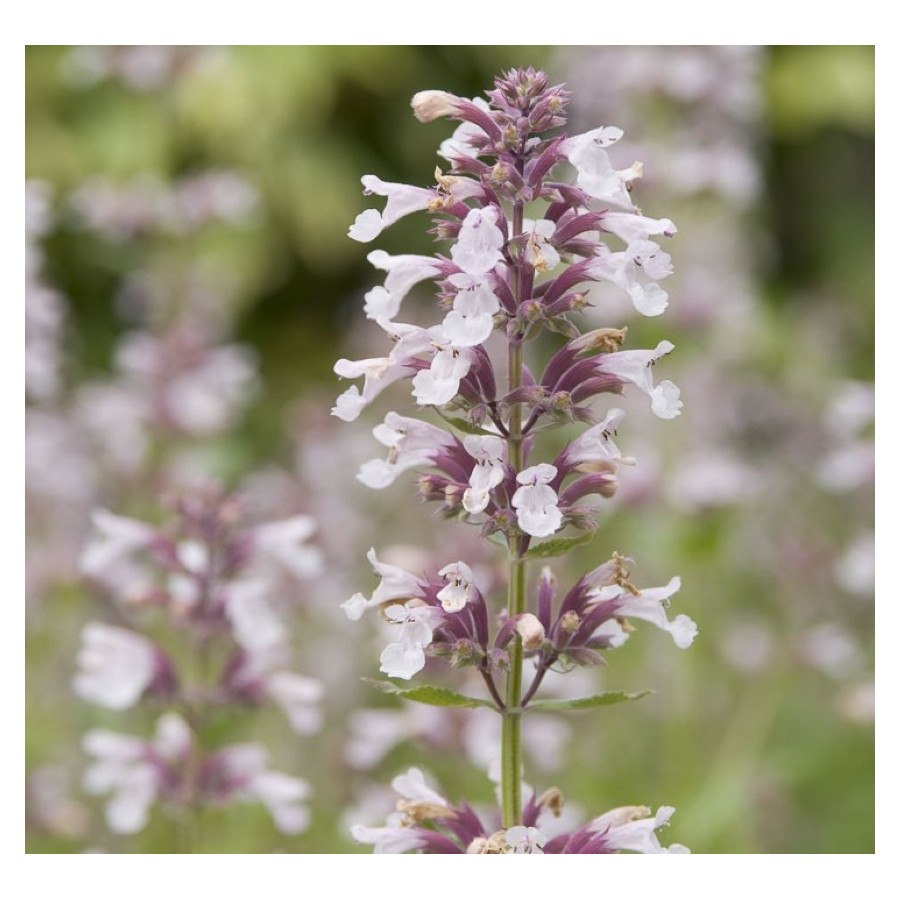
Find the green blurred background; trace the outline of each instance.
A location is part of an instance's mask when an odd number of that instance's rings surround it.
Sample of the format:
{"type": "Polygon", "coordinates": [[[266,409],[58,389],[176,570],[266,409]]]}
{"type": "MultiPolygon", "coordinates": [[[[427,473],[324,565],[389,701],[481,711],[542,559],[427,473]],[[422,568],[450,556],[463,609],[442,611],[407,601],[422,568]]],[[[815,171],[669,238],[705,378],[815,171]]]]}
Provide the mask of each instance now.
{"type": "MultiPolygon", "coordinates": [[[[656,696],[631,707],[574,716],[578,736],[556,781],[590,813],[627,803],[670,804],[679,809],[670,837],[700,852],[868,853],[874,851],[874,725],[865,703],[850,702],[872,680],[874,608],[834,583],[836,557],[860,529],[873,528],[873,485],[836,495],[807,479],[822,433],[804,420],[823,416],[841,383],[874,380],[874,47],[783,47],[761,49],[758,89],[763,102],[751,149],[763,172],[761,192],[744,217],[755,297],[754,328],[740,354],[739,377],[780,400],[780,419],[753,429],[755,393],[745,392],[747,428],[735,432],[750,466],[777,466],[790,491],[686,514],[667,508],[662,498],[619,508],[572,571],[618,549],[645,561],[641,585],[679,572],[685,585],[677,607],[698,621],[701,637],[689,652],[676,651],[663,635],[643,633],[611,660],[604,684],[614,688],[657,688],[656,696]],[[839,626],[853,665],[811,665],[802,649],[809,632],[823,624],[839,626]],[[722,644],[737,627],[762,637],[761,664],[730,665],[722,644]]],[[[116,299],[131,273],[147,269],[176,295],[177,275],[189,268],[211,274],[227,305],[230,337],[258,352],[260,389],[244,420],[219,443],[210,468],[229,485],[270,462],[289,465],[309,407],[325,413],[340,389],[331,367],[338,356],[356,357],[349,336],[359,331],[362,294],[376,282],[362,247],[346,238],[347,226],[365,205],[358,178],[370,171],[389,181],[431,184],[437,143],[450,133],[440,122],[424,128],[409,113],[409,98],[417,89],[442,88],[467,97],[481,93],[500,70],[513,65],[545,66],[555,80],[566,80],[575,47],[271,46],[223,48],[197,63],[188,52],[161,80],[141,85],[96,73],[68,47],[29,47],[26,54],[26,177],[51,185],[56,220],[42,241],[46,277],[67,299],[64,382],[70,386],[111,372],[115,342],[132,324],[116,299]],[[238,227],[224,222],[183,234],[135,233],[118,241],[81,226],[67,201],[94,175],[119,183],[150,174],[167,183],[207,169],[238,172],[259,191],[255,213],[238,227]]],[[[133,842],[102,844],[99,806],[79,791],[77,741],[88,724],[121,725],[115,716],[68,708],[77,626],[90,615],[92,601],[77,584],[55,585],[29,616],[27,668],[27,770],[58,764],[67,769],[72,800],[90,824],[66,830],[30,822],[29,852],[77,852],[90,846],[166,853],[165,825],[157,821],[133,842]]],[[[321,798],[310,833],[278,839],[261,812],[243,806],[216,817],[204,849],[211,851],[353,852],[338,822],[348,795],[332,755],[342,739],[347,704],[337,703],[322,738],[306,739],[296,772],[313,778],[321,798]]],[[[487,781],[448,759],[427,759],[449,797],[468,791],[489,799],[487,781]]],[[[377,244],[393,252],[432,252],[420,220],[411,216],[377,244]]],[[[676,344],[697,365],[710,353],[727,356],[716,335],[682,322],[676,344]]],[[[422,761],[421,749],[401,746],[373,778],[385,782],[403,766],[422,761]]],[[[665,318],[632,324],[635,347],[670,334],[665,318]]],[[[678,431],[658,422],[667,457],[678,452],[678,431]]],[[[647,131],[678,110],[650,109],[647,131]]],[[[648,215],[671,215],[639,189],[648,215]]],[[[677,272],[679,242],[690,240],[683,227],[671,249],[677,272]]],[[[296,758],[284,734],[286,758],[296,758]]]]}

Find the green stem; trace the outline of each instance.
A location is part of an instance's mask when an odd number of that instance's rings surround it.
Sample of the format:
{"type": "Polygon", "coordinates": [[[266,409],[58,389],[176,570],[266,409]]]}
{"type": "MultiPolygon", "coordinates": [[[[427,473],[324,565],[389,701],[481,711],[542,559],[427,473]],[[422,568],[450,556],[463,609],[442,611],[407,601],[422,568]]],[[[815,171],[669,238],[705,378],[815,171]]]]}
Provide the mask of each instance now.
{"type": "MultiPolygon", "coordinates": [[[[521,823],[522,815],[521,781],[522,777],[521,713],[523,654],[521,638],[517,635],[511,645],[506,690],[506,707],[502,713],[501,792],[503,826],[508,828],[521,823]]],[[[509,538],[508,614],[512,617],[524,613],[525,562],[522,558],[522,535],[514,535],[509,538]]],[[[522,404],[515,404],[510,412],[508,428],[509,462],[515,472],[520,472],[524,466],[522,404]]],[[[508,382],[510,392],[521,386],[523,359],[521,340],[517,336],[510,340],[508,355],[508,382]]],[[[524,205],[516,202],[513,212],[513,236],[520,234],[523,227],[524,205]]],[[[521,268],[514,264],[513,292],[517,302],[522,301],[521,268]]]]}

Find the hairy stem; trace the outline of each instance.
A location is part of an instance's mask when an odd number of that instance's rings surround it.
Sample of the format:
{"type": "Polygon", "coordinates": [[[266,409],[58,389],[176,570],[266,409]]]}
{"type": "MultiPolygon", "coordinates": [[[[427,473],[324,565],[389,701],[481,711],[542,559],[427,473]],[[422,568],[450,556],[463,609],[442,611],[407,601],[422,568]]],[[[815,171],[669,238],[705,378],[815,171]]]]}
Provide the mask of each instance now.
{"type": "MultiPolygon", "coordinates": [[[[511,645],[506,689],[506,702],[502,722],[502,759],[501,786],[503,825],[508,828],[521,823],[522,813],[521,781],[522,775],[521,717],[520,706],[522,687],[523,652],[521,639],[517,634],[511,645]]],[[[522,557],[522,535],[516,535],[509,538],[508,615],[512,617],[524,613],[524,595],[525,563],[522,557]]],[[[515,472],[520,472],[524,466],[522,419],[522,404],[514,404],[510,413],[508,428],[509,462],[515,472]]],[[[521,339],[517,336],[511,339],[508,351],[508,391],[514,391],[522,385],[523,358],[521,339]]],[[[516,203],[513,213],[513,237],[522,233],[524,208],[522,203],[516,203]]],[[[517,303],[522,301],[521,262],[515,265],[513,289],[517,303]]]]}

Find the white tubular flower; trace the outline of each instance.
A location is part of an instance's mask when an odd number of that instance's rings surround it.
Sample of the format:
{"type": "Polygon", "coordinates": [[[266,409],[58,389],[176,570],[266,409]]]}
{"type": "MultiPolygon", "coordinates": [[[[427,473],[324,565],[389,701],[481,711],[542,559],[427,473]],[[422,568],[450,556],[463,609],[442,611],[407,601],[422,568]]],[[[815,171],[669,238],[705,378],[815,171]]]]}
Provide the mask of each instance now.
{"type": "Polygon", "coordinates": [[[368,254],[367,259],[374,266],[388,273],[384,285],[372,289],[365,295],[366,303],[364,308],[368,318],[375,320],[381,317],[387,320],[393,319],[399,311],[401,303],[412,287],[424,280],[435,277],[440,274],[441,268],[433,257],[408,254],[393,256],[382,250],[375,250],[368,254]]]}
{"type": "Polygon", "coordinates": [[[634,384],[651,398],[651,410],[660,418],[670,419],[679,415],[683,406],[680,396],[680,391],[675,384],[667,380],[654,387],[651,368],[654,362],[674,350],[674,345],[665,339],[659,343],[655,350],[636,350],[620,351],[604,355],[600,360],[599,364],[603,371],[634,384]]]}
{"type": "Polygon", "coordinates": [[[445,333],[442,326],[434,326],[429,331],[434,355],[429,369],[420,370],[413,379],[413,396],[420,405],[429,405],[440,406],[450,402],[458,394],[460,381],[467,375],[472,363],[472,351],[466,347],[461,348],[454,346],[445,333]]]}
{"type": "Polygon", "coordinates": [[[467,215],[460,230],[457,241],[451,249],[451,257],[463,272],[474,277],[486,275],[503,259],[502,250],[505,243],[505,236],[497,225],[498,213],[492,206],[482,209],[472,209],[467,215]]]}
{"type": "Polygon", "coordinates": [[[107,708],[119,710],[132,707],[154,681],[160,669],[160,652],[152,642],[137,633],[92,621],[82,630],[82,645],[77,658],[79,669],[73,683],[74,690],[82,698],[107,708]]]}
{"type": "Polygon", "coordinates": [[[458,289],[453,302],[453,308],[447,315],[442,323],[443,333],[455,347],[471,347],[484,343],[493,332],[494,322],[493,318],[500,308],[500,301],[486,282],[465,273],[457,273],[449,277],[448,281],[458,289]]]}
{"type": "Polygon", "coordinates": [[[229,746],[218,754],[217,759],[224,769],[226,778],[232,782],[234,792],[240,799],[260,801],[265,805],[279,830],[286,834],[298,834],[307,829],[310,820],[309,811],[302,803],[310,796],[310,786],[305,780],[282,773],[266,769],[267,755],[265,748],[258,744],[248,743],[229,746]]]}
{"type": "Polygon", "coordinates": [[[435,611],[432,607],[415,605],[412,601],[402,605],[396,604],[386,608],[385,616],[391,623],[400,626],[399,641],[387,645],[380,657],[380,671],[390,676],[409,680],[424,667],[426,660],[424,650],[432,641],[435,611]]]}
{"type": "Polygon", "coordinates": [[[563,457],[567,466],[580,466],[586,463],[603,462],[620,463],[625,466],[633,466],[637,460],[632,456],[623,456],[612,437],[625,415],[624,410],[613,408],[607,414],[603,421],[591,427],[566,447],[563,457]]]}
{"type": "Polygon", "coordinates": [[[512,497],[511,504],[516,509],[519,527],[526,533],[535,537],[543,537],[555,533],[562,525],[562,514],[558,507],[558,495],[548,484],[557,476],[557,467],[542,463],[519,472],[516,480],[521,486],[512,497]]]}
{"type": "Polygon", "coordinates": [[[308,782],[304,779],[273,771],[263,771],[256,775],[248,788],[267,808],[276,826],[282,833],[292,835],[301,833],[308,828],[310,820],[309,809],[301,803],[310,796],[311,790],[308,782]]]}
{"type": "Polygon", "coordinates": [[[148,820],[149,810],[156,798],[158,788],[156,770],[147,759],[147,747],[145,742],[137,738],[94,728],[85,734],[82,743],[84,751],[96,759],[85,771],[84,786],[87,793],[94,795],[111,794],[105,809],[106,822],[111,831],[120,834],[134,834],[144,828],[148,820]]]}
{"type": "Polygon", "coordinates": [[[393,826],[371,827],[360,825],[353,825],[350,830],[353,839],[359,843],[373,844],[373,854],[402,854],[424,847],[424,841],[416,830],[401,824],[401,817],[397,816],[398,825],[393,826]]]}
{"type": "Polygon", "coordinates": [[[322,713],[319,706],[323,693],[323,686],[319,681],[287,671],[280,671],[267,676],[265,680],[266,692],[281,708],[296,732],[307,735],[318,731],[322,723],[322,713]]]}
{"type": "Polygon", "coordinates": [[[81,556],[80,563],[81,570],[88,576],[101,576],[111,567],[124,559],[137,550],[147,547],[154,539],[156,532],[150,526],[136,520],[116,515],[105,509],[101,508],[93,511],[91,521],[97,533],[91,537],[81,556]]]}
{"type": "Polygon", "coordinates": [[[652,817],[650,808],[634,806],[618,808],[608,812],[594,820],[589,827],[592,832],[605,835],[609,849],[630,851],[640,853],[690,853],[689,849],[679,844],[674,844],[667,848],[662,847],[656,834],[657,830],[667,825],[675,811],[674,807],[666,806],[660,807],[656,815],[652,817]]]}
{"type": "Polygon", "coordinates": [[[664,278],[672,273],[671,257],[652,241],[634,241],[625,251],[606,253],[595,258],[588,269],[593,278],[610,282],[628,293],[637,311],[648,317],[658,316],[664,312],[669,302],[668,294],[656,283],[643,278],[664,278]]]}
{"type": "Polygon", "coordinates": [[[631,457],[622,457],[621,452],[611,437],[616,431],[625,414],[622,409],[614,408],[609,410],[603,421],[592,427],[577,438],[565,449],[564,456],[566,465],[576,466],[594,462],[609,462],[633,465],[636,461],[631,457]]]}
{"type": "Polygon", "coordinates": [[[388,458],[371,460],[362,465],[356,478],[373,489],[381,489],[391,485],[401,473],[417,466],[431,464],[435,456],[444,449],[448,449],[454,445],[454,439],[441,428],[419,420],[401,416],[394,412],[389,412],[383,423],[375,427],[373,433],[377,440],[389,449],[388,458]]]}
{"type": "Polygon", "coordinates": [[[627,244],[648,240],[650,236],[661,235],[668,237],[677,233],[677,228],[670,218],[654,219],[637,214],[608,211],[603,216],[601,223],[602,229],[621,238],[627,244]]]}
{"type": "Polygon", "coordinates": [[[316,532],[316,522],[311,516],[299,515],[281,521],[268,523],[251,529],[251,534],[255,551],[262,560],[274,562],[288,571],[296,578],[305,579],[314,577],[320,574],[323,565],[322,554],[317,548],[305,546],[305,542],[316,532]]]}
{"type": "Polygon", "coordinates": [[[605,148],[620,140],[623,134],[620,128],[605,126],[567,139],[561,146],[561,152],[577,169],[577,186],[595,199],[618,206],[627,210],[635,210],[627,189],[628,184],[641,176],[642,168],[640,163],[635,163],[626,170],[614,170],[605,148]]]}
{"type": "Polygon", "coordinates": [[[88,793],[96,795],[110,794],[105,813],[108,826],[114,833],[135,834],[147,824],[149,809],[164,786],[165,771],[160,771],[161,766],[178,765],[184,761],[189,753],[192,739],[190,729],[182,718],[174,713],[167,713],[158,720],[153,742],[100,729],[94,729],[86,733],[82,742],[84,750],[95,759],[85,772],[84,787],[88,793]]]}
{"type": "Polygon", "coordinates": [[[664,631],[670,633],[677,647],[685,649],[691,646],[698,632],[697,625],[687,616],[681,613],[670,623],[664,610],[669,606],[669,599],[681,588],[681,579],[675,575],[666,586],[641,590],[635,595],[617,585],[610,585],[596,590],[596,599],[600,601],[619,597],[623,601],[616,611],[616,617],[636,618],[647,621],[664,631]]]}
{"type": "Polygon", "coordinates": [[[547,839],[538,828],[531,826],[516,825],[508,829],[505,834],[505,840],[511,854],[543,854],[543,846],[547,839]]]}
{"type": "Polygon", "coordinates": [[[469,486],[464,493],[462,502],[465,510],[471,514],[480,513],[486,508],[490,500],[490,491],[503,481],[504,473],[503,455],[505,445],[501,438],[494,436],[467,435],[464,440],[464,448],[477,461],[469,480],[469,486]]]}
{"type": "Polygon", "coordinates": [[[376,608],[391,600],[405,600],[422,595],[423,583],[415,576],[405,570],[382,562],[377,557],[373,547],[366,556],[377,573],[382,579],[371,598],[367,599],[361,594],[356,594],[340,606],[351,620],[358,621],[367,609],[376,608]]]}
{"type": "Polygon", "coordinates": [[[436,595],[445,611],[455,613],[463,609],[470,599],[472,588],[474,584],[474,578],[471,568],[465,563],[460,561],[441,568],[438,574],[449,583],[436,595]]]}
{"type": "Polygon", "coordinates": [[[524,252],[524,259],[539,273],[552,271],[560,262],[559,254],[550,241],[555,232],[556,226],[552,220],[541,219],[536,221],[527,220],[523,221],[523,227],[528,236],[524,252]]]}
{"type": "Polygon", "coordinates": [[[365,378],[364,387],[362,392],[354,385],[337,398],[336,404],[331,413],[344,421],[354,421],[365,407],[370,403],[389,385],[413,374],[415,369],[411,362],[417,355],[431,348],[431,339],[427,330],[414,326],[392,323],[379,317],[378,322],[397,342],[388,357],[354,361],[343,359],[338,360],[334,367],[334,372],[344,378],[365,378]]]}
{"type": "Polygon", "coordinates": [[[372,241],[385,229],[401,218],[414,212],[425,210],[437,195],[436,190],[395,183],[385,182],[373,175],[364,175],[361,180],[364,187],[364,193],[387,197],[387,204],[381,213],[374,209],[368,209],[359,214],[348,232],[350,238],[365,243],[372,241]]]}
{"type": "Polygon", "coordinates": [[[285,651],[287,644],[287,630],[267,599],[270,589],[269,581],[259,578],[246,578],[229,584],[225,600],[225,611],[231,625],[235,641],[250,653],[265,657],[269,655],[278,656],[285,651]]]}
{"type": "Polygon", "coordinates": [[[416,767],[412,767],[406,772],[397,776],[392,780],[391,785],[394,791],[407,801],[426,804],[433,806],[441,806],[450,809],[449,803],[444,797],[428,786],[422,771],[416,767]]]}

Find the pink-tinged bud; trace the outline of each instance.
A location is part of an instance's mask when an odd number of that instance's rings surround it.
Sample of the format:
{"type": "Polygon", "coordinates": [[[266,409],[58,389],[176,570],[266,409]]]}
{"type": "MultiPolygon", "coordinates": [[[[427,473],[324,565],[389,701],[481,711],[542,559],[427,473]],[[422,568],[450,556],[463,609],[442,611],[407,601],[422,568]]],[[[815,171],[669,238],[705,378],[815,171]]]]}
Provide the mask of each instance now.
{"type": "Polygon", "coordinates": [[[524,650],[539,650],[545,638],[545,631],[543,626],[537,617],[530,613],[525,613],[519,617],[516,623],[516,629],[522,639],[524,650]]]}
{"type": "Polygon", "coordinates": [[[426,90],[415,94],[411,101],[411,106],[416,117],[421,122],[426,123],[438,118],[453,115],[456,111],[459,98],[447,92],[436,90],[426,90]]]}

